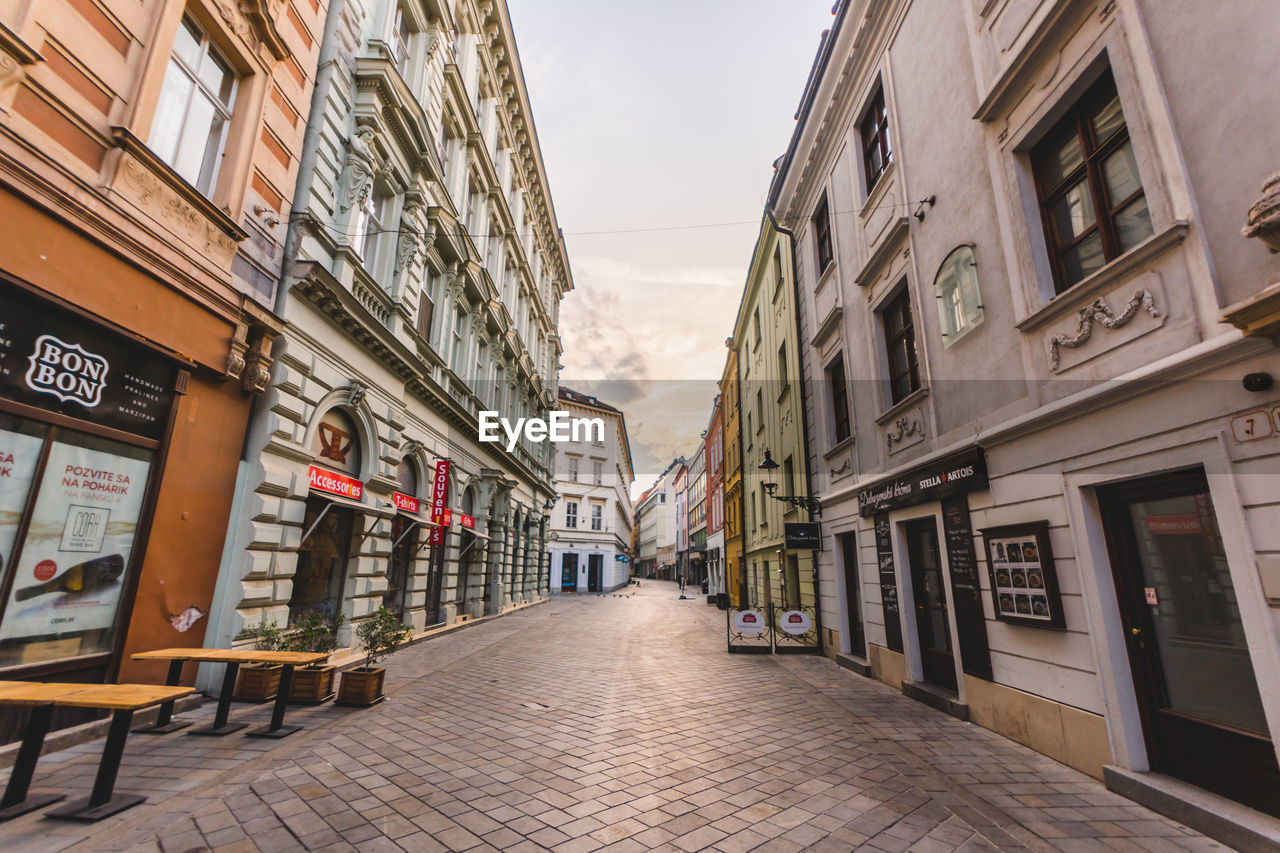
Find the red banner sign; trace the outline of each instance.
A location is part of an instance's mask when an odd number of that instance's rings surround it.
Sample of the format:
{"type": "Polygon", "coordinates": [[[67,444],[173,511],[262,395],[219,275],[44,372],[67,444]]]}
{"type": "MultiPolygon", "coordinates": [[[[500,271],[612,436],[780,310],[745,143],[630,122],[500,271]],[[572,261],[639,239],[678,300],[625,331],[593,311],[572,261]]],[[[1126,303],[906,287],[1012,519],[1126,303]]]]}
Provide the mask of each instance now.
{"type": "Polygon", "coordinates": [[[392,493],[392,501],[397,510],[412,514],[417,514],[419,510],[419,500],[415,497],[397,492],[392,493]]]}
{"type": "MultiPolygon", "coordinates": [[[[448,479],[449,481],[450,461],[441,459],[436,462],[431,503],[431,513],[433,520],[441,524],[448,524],[447,517],[442,523],[441,516],[447,516],[448,479]]],[[[443,545],[445,526],[431,528],[428,541],[430,545],[443,545]]]]}
{"type": "Polygon", "coordinates": [[[475,525],[475,518],[470,515],[459,513],[461,527],[474,529],[475,525]]]}
{"type": "Polygon", "coordinates": [[[1201,532],[1201,522],[1199,516],[1192,514],[1170,515],[1148,516],[1145,520],[1149,533],[1156,535],[1187,534],[1197,534],[1201,532]]]}
{"type": "Polygon", "coordinates": [[[363,491],[363,483],[356,479],[312,465],[309,469],[309,479],[310,489],[359,501],[362,497],[363,491]]]}

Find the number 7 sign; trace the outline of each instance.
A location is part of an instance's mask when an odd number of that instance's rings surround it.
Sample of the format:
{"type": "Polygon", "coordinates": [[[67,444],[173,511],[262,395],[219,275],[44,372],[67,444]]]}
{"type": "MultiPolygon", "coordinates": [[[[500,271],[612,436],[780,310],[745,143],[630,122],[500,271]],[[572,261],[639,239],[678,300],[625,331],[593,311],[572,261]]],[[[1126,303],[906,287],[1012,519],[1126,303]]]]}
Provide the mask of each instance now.
{"type": "Polygon", "coordinates": [[[1272,421],[1274,416],[1280,422],[1280,408],[1270,412],[1262,410],[1245,413],[1235,417],[1230,422],[1233,435],[1237,442],[1245,442],[1265,438],[1271,436],[1275,430],[1272,421]]]}

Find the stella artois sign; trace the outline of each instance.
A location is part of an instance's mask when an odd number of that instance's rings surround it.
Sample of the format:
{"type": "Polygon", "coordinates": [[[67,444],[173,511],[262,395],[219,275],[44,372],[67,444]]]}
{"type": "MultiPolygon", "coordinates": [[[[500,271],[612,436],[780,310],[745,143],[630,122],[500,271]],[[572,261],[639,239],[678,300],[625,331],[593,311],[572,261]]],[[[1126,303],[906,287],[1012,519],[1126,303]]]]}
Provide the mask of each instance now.
{"type": "Polygon", "coordinates": [[[355,500],[361,500],[363,493],[363,484],[360,480],[334,472],[312,465],[309,469],[309,481],[311,489],[317,491],[355,500]]]}

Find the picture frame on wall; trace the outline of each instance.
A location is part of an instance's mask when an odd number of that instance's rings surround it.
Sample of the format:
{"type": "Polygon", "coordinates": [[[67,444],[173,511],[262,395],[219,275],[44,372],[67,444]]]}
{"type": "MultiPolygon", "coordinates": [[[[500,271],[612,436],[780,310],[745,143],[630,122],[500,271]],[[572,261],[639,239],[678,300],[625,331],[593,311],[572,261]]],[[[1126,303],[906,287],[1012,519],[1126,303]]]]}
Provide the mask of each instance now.
{"type": "Polygon", "coordinates": [[[997,618],[1006,622],[1040,628],[1066,629],[1047,520],[982,529],[989,573],[993,610],[997,618]]]}

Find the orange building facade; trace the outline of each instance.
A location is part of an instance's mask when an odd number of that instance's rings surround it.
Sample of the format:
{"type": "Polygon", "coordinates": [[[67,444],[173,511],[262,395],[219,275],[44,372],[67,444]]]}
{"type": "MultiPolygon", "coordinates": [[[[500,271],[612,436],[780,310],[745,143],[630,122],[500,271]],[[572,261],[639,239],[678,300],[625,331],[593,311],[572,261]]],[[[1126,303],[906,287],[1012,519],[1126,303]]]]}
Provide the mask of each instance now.
{"type": "MultiPolygon", "coordinates": [[[[326,9],[321,0],[225,3],[160,0],[20,0],[0,13],[0,241],[0,678],[80,681],[159,680],[163,672],[129,662],[130,652],[203,644],[248,418],[269,377],[272,344],[282,325],[272,308],[326,9]]],[[[13,739],[13,720],[0,715],[0,741],[13,739]]]]}

